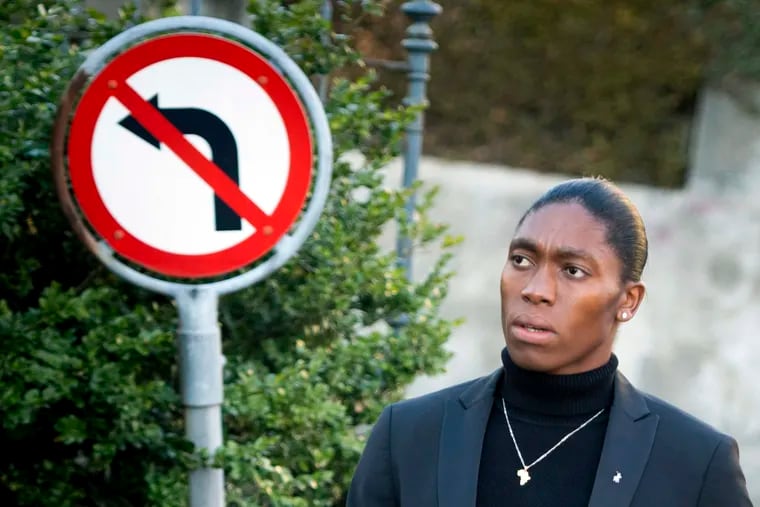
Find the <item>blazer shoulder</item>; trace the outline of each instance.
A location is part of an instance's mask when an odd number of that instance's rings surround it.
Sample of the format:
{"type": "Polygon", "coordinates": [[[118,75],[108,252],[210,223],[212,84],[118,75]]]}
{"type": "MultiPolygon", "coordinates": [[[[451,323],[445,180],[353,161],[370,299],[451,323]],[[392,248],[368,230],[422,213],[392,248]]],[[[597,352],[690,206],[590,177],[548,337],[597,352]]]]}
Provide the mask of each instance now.
{"type": "Polygon", "coordinates": [[[465,406],[471,403],[472,399],[487,396],[493,396],[496,383],[500,375],[500,369],[491,374],[464,382],[422,395],[400,401],[391,405],[394,414],[423,412],[431,410],[440,410],[451,400],[458,400],[465,406]]]}
{"type": "Polygon", "coordinates": [[[659,464],[659,470],[664,470],[664,475],[672,474],[674,470],[685,470],[686,475],[682,476],[682,483],[691,483],[696,476],[702,478],[698,484],[697,503],[700,507],[729,506],[752,507],[747,490],[745,477],[740,465],[738,444],[735,439],[694,416],[651,394],[641,393],[651,413],[658,417],[657,434],[650,462],[659,464]]]}
{"type": "Polygon", "coordinates": [[[714,450],[717,445],[731,437],[706,422],[660,398],[648,393],[642,393],[651,412],[659,417],[659,429],[664,431],[674,438],[679,439],[686,439],[691,442],[700,442],[707,447],[714,450]]]}

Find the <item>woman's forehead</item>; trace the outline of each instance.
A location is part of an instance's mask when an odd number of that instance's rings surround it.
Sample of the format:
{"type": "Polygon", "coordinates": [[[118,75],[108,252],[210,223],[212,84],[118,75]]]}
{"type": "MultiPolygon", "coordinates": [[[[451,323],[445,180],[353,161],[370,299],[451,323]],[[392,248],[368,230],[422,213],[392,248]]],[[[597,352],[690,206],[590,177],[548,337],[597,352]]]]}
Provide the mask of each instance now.
{"type": "Polygon", "coordinates": [[[534,243],[539,249],[574,249],[588,251],[592,253],[601,254],[605,251],[613,253],[608,240],[608,233],[606,225],[587,210],[582,204],[574,202],[548,204],[530,213],[516,230],[513,240],[521,242],[529,241],[534,243]]]}

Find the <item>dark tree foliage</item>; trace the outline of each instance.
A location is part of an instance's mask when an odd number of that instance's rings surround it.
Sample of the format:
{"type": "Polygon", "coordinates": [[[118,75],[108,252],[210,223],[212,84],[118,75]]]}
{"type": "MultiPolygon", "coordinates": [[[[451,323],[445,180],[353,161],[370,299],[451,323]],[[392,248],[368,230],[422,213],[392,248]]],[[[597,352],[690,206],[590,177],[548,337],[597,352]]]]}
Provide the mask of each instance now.
{"type": "MultiPolygon", "coordinates": [[[[547,171],[583,175],[599,174],[615,179],[672,187],[682,185],[687,167],[692,126],[699,90],[708,83],[743,93],[737,80],[760,79],[760,2],[756,0],[515,0],[438,0],[445,12],[433,23],[440,50],[433,56],[433,72],[447,77],[430,81],[431,109],[427,117],[427,147],[432,153],[447,157],[492,162],[547,171]]],[[[372,57],[398,59],[404,57],[395,44],[404,28],[402,15],[389,16],[366,23],[362,43],[372,57]]],[[[381,79],[400,89],[404,85],[400,76],[384,71],[381,79]]],[[[402,0],[393,0],[387,11],[394,12],[402,0]]]]}

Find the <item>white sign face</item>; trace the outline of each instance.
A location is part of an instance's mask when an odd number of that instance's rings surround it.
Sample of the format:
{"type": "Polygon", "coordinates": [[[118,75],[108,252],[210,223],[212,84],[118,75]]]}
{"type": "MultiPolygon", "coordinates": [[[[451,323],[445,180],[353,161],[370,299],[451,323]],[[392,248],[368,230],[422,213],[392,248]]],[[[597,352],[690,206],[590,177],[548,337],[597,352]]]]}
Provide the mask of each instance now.
{"type": "Polygon", "coordinates": [[[310,187],[313,155],[309,122],[298,95],[280,71],[256,52],[238,42],[203,33],[177,33],[146,40],[116,56],[94,76],[80,98],[69,130],[68,165],[73,194],[91,226],[118,254],[146,268],[170,276],[202,278],[232,272],[267,254],[290,229],[300,214],[310,187]]]}
{"type": "MultiPolygon", "coordinates": [[[[127,83],[144,99],[148,100],[172,122],[202,154],[224,170],[224,160],[237,159],[235,179],[241,191],[267,215],[272,215],[286,188],[290,162],[290,146],[285,125],[275,104],[263,88],[246,74],[228,64],[205,58],[181,57],[161,61],[145,67],[127,79],[127,83]]],[[[132,114],[116,97],[109,97],[95,125],[92,143],[92,170],[97,190],[108,210],[124,229],[141,241],[157,249],[176,254],[197,255],[212,253],[234,246],[255,232],[255,227],[242,218],[238,226],[218,227],[214,189],[163,143],[156,147],[152,136],[147,140],[121,123],[132,114]]]]}

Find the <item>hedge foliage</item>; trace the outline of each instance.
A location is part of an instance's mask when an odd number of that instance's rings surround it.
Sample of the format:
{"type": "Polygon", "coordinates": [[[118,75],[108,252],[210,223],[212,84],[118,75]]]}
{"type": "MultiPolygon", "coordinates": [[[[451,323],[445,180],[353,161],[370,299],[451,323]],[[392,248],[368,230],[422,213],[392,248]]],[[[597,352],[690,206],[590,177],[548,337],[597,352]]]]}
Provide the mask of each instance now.
{"type": "MultiPolygon", "coordinates": [[[[124,10],[120,21],[109,22],[74,1],[7,0],[0,5],[0,64],[4,70],[0,82],[0,429],[0,503],[21,506],[184,506],[187,470],[200,460],[184,437],[174,338],[176,311],[170,301],[124,284],[100,266],[75,238],[58,207],[50,173],[48,145],[58,99],[86,51],[102,43],[134,19],[134,11],[124,10]]],[[[419,282],[406,281],[393,253],[381,248],[377,240],[384,228],[402,215],[406,193],[387,189],[381,168],[396,154],[411,111],[387,106],[387,92],[377,90],[368,74],[355,80],[333,79],[326,107],[333,132],[337,159],[329,202],[312,237],[294,259],[263,283],[223,299],[220,312],[226,358],[224,423],[226,444],[216,460],[226,468],[229,506],[339,506],[362,447],[366,431],[385,404],[400,397],[403,389],[418,373],[439,372],[447,356],[443,346],[453,324],[439,316],[439,306],[447,291],[447,252],[419,282]],[[408,317],[409,324],[396,333],[386,322],[408,317]],[[343,154],[360,151],[362,162],[349,164],[343,154]]],[[[303,0],[284,7],[277,1],[253,0],[254,29],[283,46],[309,74],[331,74],[360,60],[350,37],[331,33],[314,0],[303,0]]],[[[456,242],[426,216],[432,199],[423,198],[418,210],[419,220],[408,230],[419,247],[442,244],[444,249],[456,242]]],[[[359,16],[378,10],[382,2],[362,1],[345,13],[359,16]]]]}
{"type": "MultiPolygon", "coordinates": [[[[615,179],[676,187],[683,182],[697,97],[701,87],[709,82],[720,85],[727,79],[760,79],[760,2],[756,0],[694,0],[678,1],[646,0],[437,0],[445,10],[433,23],[439,50],[433,57],[426,145],[430,152],[446,157],[493,162],[547,171],[574,174],[601,174],[615,179]]],[[[403,36],[403,15],[368,22],[363,41],[372,56],[402,60],[405,54],[397,48],[397,40],[403,36]]],[[[401,89],[402,77],[383,72],[383,80],[401,89]]],[[[403,0],[393,0],[387,11],[396,13],[403,0]]]]}

